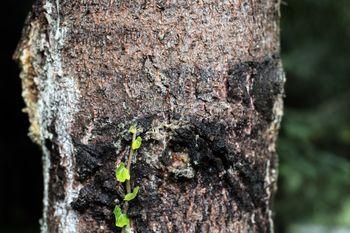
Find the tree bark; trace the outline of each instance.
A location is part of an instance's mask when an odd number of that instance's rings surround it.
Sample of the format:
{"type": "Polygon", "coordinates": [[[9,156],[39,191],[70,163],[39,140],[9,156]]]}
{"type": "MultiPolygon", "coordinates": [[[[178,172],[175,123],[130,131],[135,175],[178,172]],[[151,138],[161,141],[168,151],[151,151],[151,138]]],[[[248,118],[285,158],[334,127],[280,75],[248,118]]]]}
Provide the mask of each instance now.
{"type": "Polygon", "coordinates": [[[278,0],[201,0],[195,1],[137,0],[133,1],[113,0],[39,0],[35,4],[27,22],[16,56],[22,67],[23,94],[31,124],[29,136],[42,147],[44,171],[44,209],[41,232],[116,232],[112,213],[114,205],[122,201],[125,190],[114,178],[114,168],[119,161],[126,161],[131,138],[127,130],[134,122],[142,129],[143,145],[132,164],[132,182],[141,187],[137,199],[131,202],[128,214],[133,219],[133,232],[273,232],[271,201],[275,188],[277,163],[275,143],[281,118],[284,77],[279,55],[278,0]]]}

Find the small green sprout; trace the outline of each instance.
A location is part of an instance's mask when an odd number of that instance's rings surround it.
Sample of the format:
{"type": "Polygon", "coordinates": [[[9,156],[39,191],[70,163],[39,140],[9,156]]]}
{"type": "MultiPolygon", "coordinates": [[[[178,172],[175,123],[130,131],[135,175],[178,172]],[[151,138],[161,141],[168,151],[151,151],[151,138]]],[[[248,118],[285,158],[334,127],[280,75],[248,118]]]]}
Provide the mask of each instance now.
{"type": "Polygon", "coordinates": [[[142,139],[139,135],[132,143],[132,149],[135,150],[139,149],[141,147],[142,141],[142,139]]]}
{"type": "Polygon", "coordinates": [[[123,183],[124,182],[127,180],[130,180],[130,174],[128,169],[126,168],[124,163],[122,161],[117,168],[115,174],[116,172],[116,178],[118,181],[123,183]]]}
{"type": "Polygon", "coordinates": [[[140,136],[136,136],[138,132],[136,125],[132,125],[129,130],[132,135],[132,139],[130,151],[126,166],[122,161],[115,170],[115,175],[117,180],[122,183],[126,182],[126,194],[124,198],[125,203],[124,204],[123,213],[119,205],[116,205],[114,210],[115,220],[115,224],[117,227],[124,228],[122,232],[131,232],[131,219],[128,218],[127,213],[129,205],[128,202],[136,198],[140,188],[139,186],[134,187],[132,193],[131,190],[130,174],[131,168],[131,164],[133,156],[137,150],[141,147],[142,143],[142,139],[140,136]]]}
{"type": "Polygon", "coordinates": [[[133,190],[133,192],[131,193],[126,194],[124,198],[124,201],[129,201],[134,199],[137,195],[140,187],[138,186],[136,186],[133,190]]]}
{"type": "Polygon", "coordinates": [[[115,207],[115,208],[113,212],[115,216],[115,221],[116,226],[121,228],[126,226],[129,225],[130,221],[126,214],[123,214],[121,209],[118,205],[116,206],[115,207]]]}

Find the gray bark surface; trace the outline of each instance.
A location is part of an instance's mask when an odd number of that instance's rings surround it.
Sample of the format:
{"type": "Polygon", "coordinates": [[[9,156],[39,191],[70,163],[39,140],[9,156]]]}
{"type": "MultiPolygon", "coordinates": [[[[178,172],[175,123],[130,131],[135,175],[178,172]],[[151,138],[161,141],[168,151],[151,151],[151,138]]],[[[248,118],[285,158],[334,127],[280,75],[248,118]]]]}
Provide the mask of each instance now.
{"type": "Polygon", "coordinates": [[[42,222],[42,232],[117,232],[112,213],[115,204],[122,201],[125,190],[114,178],[114,170],[117,163],[127,159],[131,137],[127,130],[134,122],[142,129],[143,145],[132,164],[132,182],[141,187],[137,199],[132,202],[128,213],[133,220],[133,231],[142,233],[151,232],[273,232],[271,202],[275,187],[277,162],[275,143],[281,118],[284,77],[279,55],[278,0],[240,0],[178,1],[153,0],[149,1],[97,0],[66,1],[60,0],[41,0],[36,2],[26,24],[22,39],[16,54],[22,68],[23,95],[31,124],[30,137],[42,147],[43,154],[45,186],[44,211],[42,222]]]}

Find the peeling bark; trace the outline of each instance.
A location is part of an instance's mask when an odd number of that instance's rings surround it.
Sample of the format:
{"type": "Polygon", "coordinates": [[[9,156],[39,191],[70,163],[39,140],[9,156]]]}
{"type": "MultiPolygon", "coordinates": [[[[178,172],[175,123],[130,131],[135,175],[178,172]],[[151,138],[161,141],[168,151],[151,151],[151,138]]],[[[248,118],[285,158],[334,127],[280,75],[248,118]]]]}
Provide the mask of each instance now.
{"type": "Polygon", "coordinates": [[[278,0],[147,1],[95,0],[70,1],[56,0],[41,0],[36,2],[26,24],[22,39],[15,55],[22,67],[23,94],[31,124],[30,135],[43,149],[45,188],[42,232],[115,232],[112,210],[115,204],[122,201],[124,188],[115,181],[113,173],[118,161],[126,161],[131,138],[127,130],[135,122],[142,128],[143,146],[132,165],[132,181],[141,187],[138,198],[130,204],[129,214],[133,221],[133,231],[141,232],[272,232],[271,201],[275,189],[277,161],[275,143],[281,118],[284,77],[279,55],[278,0]]]}

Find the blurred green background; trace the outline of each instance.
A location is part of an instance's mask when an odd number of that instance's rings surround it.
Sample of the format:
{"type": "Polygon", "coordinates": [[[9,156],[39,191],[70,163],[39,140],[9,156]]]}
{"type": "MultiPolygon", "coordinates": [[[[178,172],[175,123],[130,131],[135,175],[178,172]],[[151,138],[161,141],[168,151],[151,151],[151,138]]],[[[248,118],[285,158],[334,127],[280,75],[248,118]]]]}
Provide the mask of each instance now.
{"type": "Polygon", "coordinates": [[[281,35],[282,39],[282,56],[287,77],[285,107],[285,113],[278,143],[278,149],[280,160],[279,180],[277,197],[275,203],[277,232],[335,232],[336,228],[340,232],[350,232],[350,78],[350,0],[291,0],[282,5],[281,35]]]}
{"type": "MultiPolygon", "coordinates": [[[[283,62],[287,76],[285,107],[285,114],[282,124],[278,146],[280,161],[279,181],[275,204],[276,233],[350,233],[350,54],[350,0],[288,0],[282,7],[281,29],[283,62]]],[[[19,39],[23,24],[33,0],[10,0],[2,2],[1,25],[1,69],[3,77],[0,87],[2,109],[6,110],[6,114],[0,114],[2,122],[6,122],[4,128],[6,133],[1,133],[1,163],[0,176],[2,187],[0,207],[0,233],[14,232],[19,233],[39,232],[39,220],[41,216],[42,180],[40,160],[41,156],[39,149],[26,137],[28,127],[27,116],[20,112],[24,105],[21,97],[20,82],[18,75],[18,66],[10,59],[19,39]],[[18,154],[23,155],[19,161],[18,154]]]]}

